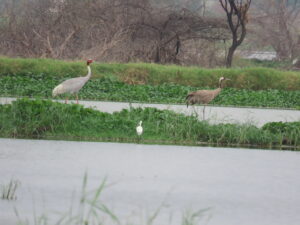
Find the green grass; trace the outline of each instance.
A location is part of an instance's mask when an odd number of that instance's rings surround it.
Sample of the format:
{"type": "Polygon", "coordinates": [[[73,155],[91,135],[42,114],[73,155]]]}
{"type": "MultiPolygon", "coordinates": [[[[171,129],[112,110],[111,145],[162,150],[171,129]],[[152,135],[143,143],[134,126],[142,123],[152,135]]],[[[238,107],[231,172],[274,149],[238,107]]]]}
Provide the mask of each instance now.
{"type": "MultiPolygon", "coordinates": [[[[186,67],[171,65],[164,65],[140,63],[120,64],[114,63],[110,64],[92,63],[93,78],[108,77],[118,80],[128,78],[133,81],[140,81],[145,82],[150,85],[161,85],[167,83],[172,83],[185,86],[202,87],[216,87],[220,76],[225,76],[233,80],[228,84],[230,88],[261,90],[272,89],[285,90],[299,90],[300,82],[300,72],[284,71],[270,68],[258,67],[235,68],[229,69],[222,68],[214,69],[206,69],[195,67],[186,67]]],[[[17,76],[35,78],[50,78],[63,79],[71,77],[77,77],[86,73],[85,62],[71,62],[48,59],[32,59],[12,58],[0,57],[0,77],[9,76],[17,76]]]]}
{"type": "MultiPolygon", "coordinates": [[[[187,93],[201,88],[173,84],[149,85],[145,84],[141,85],[130,85],[111,78],[96,78],[89,81],[80,92],[79,95],[80,99],[93,100],[117,101],[132,102],[166,103],[184,103],[187,93]]],[[[300,106],[300,91],[268,90],[259,90],[259,91],[231,88],[225,88],[215,100],[209,104],[217,105],[232,106],[274,107],[289,108],[296,108],[300,106]]],[[[42,75],[40,76],[15,76],[11,77],[7,76],[0,78],[0,95],[5,96],[23,96],[32,97],[51,98],[51,92],[54,86],[60,83],[63,79],[56,79],[47,77],[42,75]]],[[[61,96],[57,98],[62,98],[65,96],[61,96]]]]}
{"type": "MultiPolygon", "coordinates": [[[[199,121],[196,117],[177,114],[171,111],[152,108],[140,109],[142,108],[134,108],[111,114],[101,112],[78,105],[68,105],[46,100],[36,100],[20,99],[9,105],[0,105],[0,137],[29,138],[60,139],[75,140],[98,141],[136,142],[137,138],[135,130],[138,121],[143,120],[144,133],[141,142],[149,143],[184,144],[190,145],[207,144],[222,146],[238,145],[239,146],[257,146],[269,148],[280,147],[287,145],[299,148],[300,144],[300,122],[291,123],[287,123],[287,129],[272,129],[267,126],[260,128],[250,125],[226,124],[211,125],[204,121],[199,121]]],[[[273,124],[272,127],[277,126],[273,124]]]]}
{"type": "MultiPolygon", "coordinates": [[[[92,63],[93,76],[91,80],[84,86],[79,95],[81,99],[92,100],[100,100],[115,101],[161,103],[183,103],[187,93],[198,89],[202,89],[217,88],[218,78],[224,75],[232,80],[227,82],[227,86],[215,100],[210,104],[229,106],[275,107],[286,108],[294,108],[298,109],[300,106],[300,73],[264,68],[212,69],[205,69],[194,67],[183,67],[172,65],[167,66],[154,64],[137,63],[133,64],[104,64],[92,63]]],[[[85,62],[69,62],[57,60],[45,59],[34,59],[8,58],[0,57],[0,96],[31,97],[51,98],[51,93],[54,87],[66,79],[86,74],[85,62]]]]}

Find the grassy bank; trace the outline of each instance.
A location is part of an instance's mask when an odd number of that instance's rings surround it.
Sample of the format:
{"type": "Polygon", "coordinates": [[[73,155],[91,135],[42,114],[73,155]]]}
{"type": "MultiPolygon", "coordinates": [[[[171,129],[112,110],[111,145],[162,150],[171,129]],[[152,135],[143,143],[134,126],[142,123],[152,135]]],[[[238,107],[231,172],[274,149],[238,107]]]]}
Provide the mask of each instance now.
{"type": "MultiPolygon", "coordinates": [[[[277,107],[282,108],[300,108],[300,73],[282,71],[265,68],[223,69],[218,69],[212,70],[190,67],[168,66],[149,64],[101,64],[95,63],[91,66],[94,74],[92,78],[80,92],[80,99],[90,100],[120,101],[162,103],[184,103],[186,94],[191,91],[199,89],[208,89],[217,87],[218,77],[224,75],[232,79],[221,93],[211,104],[229,106],[277,107]]],[[[75,77],[86,73],[84,62],[68,62],[56,60],[44,59],[22,59],[0,58],[0,96],[15,96],[51,98],[52,89],[58,84],[68,78],[75,77]]]]}
{"type": "MultiPolygon", "coordinates": [[[[163,65],[140,63],[128,64],[108,64],[94,63],[92,66],[93,74],[93,78],[108,77],[113,78],[117,80],[140,84],[159,85],[167,83],[171,83],[185,86],[200,87],[216,87],[219,76],[226,76],[232,80],[227,85],[232,88],[258,90],[276,89],[279,90],[299,90],[300,82],[300,72],[284,71],[270,68],[256,67],[239,68],[227,69],[223,68],[213,69],[206,69],[195,67],[184,67],[172,65],[167,66],[163,65]]],[[[37,77],[49,77],[61,79],[61,78],[76,77],[85,74],[86,70],[84,62],[71,62],[48,59],[32,59],[10,58],[0,57],[0,77],[6,76],[37,77]]]]}
{"type": "Polygon", "coordinates": [[[79,105],[68,105],[45,100],[34,100],[22,99],[14,102],[10,105],[0,105],[0,137],[33,138],[103,141],[136,142],[137,138],[135,130],[138,121],[142,120],[145,131],[141,141],[147,143],[185,144],[192,145],[196,145],[202,143],[222,146],[233,145],[251,145],[270,148],[275,147],[281,147],[285,145],[291,145],[295,147],[300,147],[300,122],[290,123],[273,123],[267,124],[261,129],[251,125],[242,125],[228,124],[210,125],[205,121],[198,121],[196,117],[186,116],[165,110],[158,110],[153,108],[125,110],[111,114],[101,112],[85,108],[79,105]]]}

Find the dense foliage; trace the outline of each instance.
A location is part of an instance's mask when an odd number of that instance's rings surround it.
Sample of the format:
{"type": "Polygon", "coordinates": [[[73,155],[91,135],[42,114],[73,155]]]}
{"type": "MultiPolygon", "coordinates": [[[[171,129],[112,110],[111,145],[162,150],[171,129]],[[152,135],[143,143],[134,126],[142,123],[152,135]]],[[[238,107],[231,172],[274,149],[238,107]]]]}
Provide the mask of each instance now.
{"type": "Polygon", "coordinates": [[[300,135],[299,123],[294,125],[285,124],[290,129],[270,129],[273,125],[266,125],[261,129],[251,125],[224,124],[210,125],[205,121],[199,121],[196,117],[177,114],[171,111],[148,108],[144,109],[138,108],[134,108],[111,114],[105,113],[88,108],[84,108],[80,105],[68,105],[46,100],[36,100],[20,99],[8,105],[0,105],[0,137],[45,138],[81,140],[104,141],[117,141],[132,142],[137,141],[135,130],[138,121],[143,120],[144,133],[142,138],[142,142],[159,143],[198,144],[202,143],[222,145],[254,145],[264,147],[282,146],[283,144],[296,146],[299,147],[300,143],[299,139],[300,135]]]}
{"type": "MultiPolygon", "coordinates": [[[[227,69],[223,68],[213,69],[205,69],[197,67],[186,67],[171,65],[167,66],[165,65],[141,63],[127,64],[104,64],[92,63],[93,78],[108,77],[129,83],[138,84],[161,85],[167,83],[171,83],[184,86],[203,87],[209,87],[213,88],[217,86],[219,77],[226,76],[232,80],[226,85],[232,88],[258,90],[276,89],[279,90],[299,90],[300,82],[300,72],[284,71],[268,68],[251,67],[227,69]]],[[[70,62],[47,59],[34,59],[6,58],[0,57],[0,77],[7,76],[15,76],[35,78],[50,78],[63,79],[80,76],[86,73],[85,62],[70,62]]]]}
{"type": "MultiPolygon", "coordinates": [[[[131,85],[112,78],[104,77],[90,80],[80,92],[79,96],[81,99],[98,100],[118,101],[164,103],[184,103],[186,94],[199,88],[173,84],[147,85],[149,84],[131,85]]],[[[300,104],[300,91],[268,90],[262,90],[258,91],[232,88],[225,88],[221,93],[211,104],[221,105],[269,107],[297,108],[300,104]]],[[[20,76],[3,76],[0,80],[1,89],[0,90],[0,95],[5,96],[20,96],[37,97],[50,98],[52,89],[63,80],[51,77],[42,74],[38,76],[34,75],[20,76]]],[[[63,96],[58,97],[62,98],[63,96]]]]}
{"type": "MultiPolygon", "coordinates": [[[[184,103],[185,96],[188,92],[200,89],[217,88],[219,77],[224,75],[232,80],[227,82],[226,87],[216,99],[210,104],[241,106],[300,108],[300,73],[282,71],[264,68],[226,69],[217,69],[211,70],[192,67],[167,66],[152,64],[102,64],[94,63],[92,65],[93,77],[80,92],[80,99],[97,100],[163,103],[184,103]]],[[[86,69],[83,62],[68,62],[56,60],[44,59],[22,59],[0,58],[0,96],[20,96],[50,98],[52,90],[55,86],[66,79],[73,77],[77,77],[86,73],[86,69]]]]}

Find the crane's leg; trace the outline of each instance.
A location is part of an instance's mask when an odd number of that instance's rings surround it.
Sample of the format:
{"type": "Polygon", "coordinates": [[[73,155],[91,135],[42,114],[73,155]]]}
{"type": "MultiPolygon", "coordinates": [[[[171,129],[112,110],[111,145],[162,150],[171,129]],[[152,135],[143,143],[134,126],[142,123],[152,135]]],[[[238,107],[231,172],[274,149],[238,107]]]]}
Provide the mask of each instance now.
{"type": "Polygon", "coordinates": [[[204,105],[203,110],[203,120],[205,120],[205,106],[207,105],[204,105]]]}
{"type": "Polygon", "coordinates": [[[67,95],[65,102],[65,104],[68,104],[68,97],[67,95]]]}
{"type": "Polygon", "coordinates": [[[193,107],[193,111],[194,111],[196,117],[198,117],[199,116],[195,108],[195,105],[191,106],[193,107]]]}
{"type": "Polygon", "coordinates": [[[76,94],[76,103],[79,104],[78,99],[78,94],[76,94]]]}

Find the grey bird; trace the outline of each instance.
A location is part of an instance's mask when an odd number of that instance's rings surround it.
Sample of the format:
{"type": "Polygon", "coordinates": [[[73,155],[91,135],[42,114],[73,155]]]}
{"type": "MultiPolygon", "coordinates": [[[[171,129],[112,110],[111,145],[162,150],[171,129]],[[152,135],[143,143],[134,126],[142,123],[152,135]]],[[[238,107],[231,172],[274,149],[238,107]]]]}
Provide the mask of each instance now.
{"type": "MultiPolygon", "coordinates": [[[[61,94],[68,93],[72,94],[76,94],[76,101],[78,105],[78,93],[80,90],[86,83],[91,77],[91,71],[90,64],[94,61],[90,59],[88,61],[87,59],[87,64],[88,74],[85,76],[81,77],[73,78],[66,80],[54,88],[52,92],[52,96],[54,97],[61,94]]],[[[67,105],[68,99],[68,97],[67,96],[65,102],[67,105]]]]}
{"type": "MultiPolygon", "coordinates": [[[[223,87],[224,83],[224,81],[229,80],[228,78],[220,77],[219,82],[219,88],[212,90],[196,90],[198,91],[190,92],[186,97],[186,101],[187,107],[190,105],[198,104],[207,104],[211,102],[221,91],[223,87]]],[[[203,118],[204,120],[205,109],[205,105],[204,105],[203,112],[203,118]]]]}

